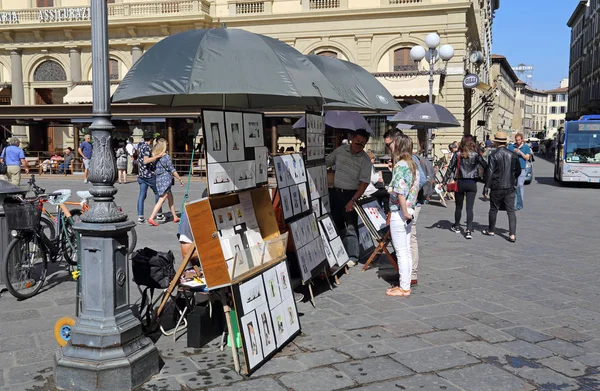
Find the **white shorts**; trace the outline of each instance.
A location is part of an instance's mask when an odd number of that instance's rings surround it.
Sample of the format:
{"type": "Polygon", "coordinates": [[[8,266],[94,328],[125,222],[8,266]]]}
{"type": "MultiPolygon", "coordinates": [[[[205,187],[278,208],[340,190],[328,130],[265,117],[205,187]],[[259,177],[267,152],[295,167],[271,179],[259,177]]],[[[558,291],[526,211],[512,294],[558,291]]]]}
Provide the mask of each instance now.
{"type": "Polygon", "coordinates": [[[84,159],[86,158],[83,159],[84,169],[89,169],[91,159],[84,159]]]}

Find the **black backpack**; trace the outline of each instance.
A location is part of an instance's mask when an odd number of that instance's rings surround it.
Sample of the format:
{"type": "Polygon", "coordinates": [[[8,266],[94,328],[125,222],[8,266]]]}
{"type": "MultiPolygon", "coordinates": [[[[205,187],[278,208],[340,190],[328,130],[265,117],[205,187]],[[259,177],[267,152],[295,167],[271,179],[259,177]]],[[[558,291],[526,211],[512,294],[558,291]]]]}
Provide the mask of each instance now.
{"type": "Polygon", "coordinates": [[[153,289],[166,289],[176,274],[174,267],[174,256],[172,251],[165,252],[161,252],[145,247],[145,248],[135,251],[132,258],[132,270],[135,283],[153,289]]]}

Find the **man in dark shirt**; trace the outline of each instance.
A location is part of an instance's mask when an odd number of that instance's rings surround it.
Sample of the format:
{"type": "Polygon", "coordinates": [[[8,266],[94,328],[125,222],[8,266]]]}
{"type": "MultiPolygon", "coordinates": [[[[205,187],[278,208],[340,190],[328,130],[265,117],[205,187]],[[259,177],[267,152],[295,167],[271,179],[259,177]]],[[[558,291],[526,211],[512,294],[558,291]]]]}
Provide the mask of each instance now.
{"type": "Polygon", "coordinates": [[[63,158],[63,162],[59,164],[58,171],[59,173],[63,173],[66,172],[69,168],[74,155],[73,156],[72,150],[69,146],[65,149],[65,153],[63,158]]]}
{"type": "Polygon", "coordinates": [[[84,137],[84,141],[79,145],[78,151],[79,155],[83,158],[84,172],[84,183],[88,183],[88,178],[89,170],[92,154],[93,148],[90,142],[91,138],[90,134],[86,134],[84,137]]]}
{"type": "MultiPolygon", "coordinates": [[[[145,222],[144,213],[144,204],[146,197],[148,188],[151,188],[155,195],[155,202],[157,202],[159,197],[158,191],[156,186],[155,163],[161,157],[165,155],[163,154],[152,156],[152,146],[155,138],[153,132],[150,130],[146,130],[143,135],[144,141],[138,144],[138,182],[140,189],[137,205],[138,219],[138,223],[142,224],[145,222]]],[[[156,220],[160,221],[164,221],[165,217],[162,213],[162,208],[160,213],[157,215],[156,220]]]]}

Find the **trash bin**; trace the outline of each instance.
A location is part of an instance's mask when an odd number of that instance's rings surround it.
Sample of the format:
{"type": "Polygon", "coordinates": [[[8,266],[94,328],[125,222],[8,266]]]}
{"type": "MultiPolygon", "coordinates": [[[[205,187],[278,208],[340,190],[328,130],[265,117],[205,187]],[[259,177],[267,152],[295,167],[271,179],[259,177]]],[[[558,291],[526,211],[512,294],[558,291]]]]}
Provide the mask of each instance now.
{"type": "MultiPolygon", "coordinates": [[[[27,191],[19,187],[15,186],[4,180],[0,180],[0,255],[3,257],[12,238],[11,237],[7,225],[3,206],[5,198],[14,195],[25,195],[27,191]]],[[[4,267],[3,259],[0,259],[0,291],[5,289],[4,273],[3,269],[4,267]]]]}

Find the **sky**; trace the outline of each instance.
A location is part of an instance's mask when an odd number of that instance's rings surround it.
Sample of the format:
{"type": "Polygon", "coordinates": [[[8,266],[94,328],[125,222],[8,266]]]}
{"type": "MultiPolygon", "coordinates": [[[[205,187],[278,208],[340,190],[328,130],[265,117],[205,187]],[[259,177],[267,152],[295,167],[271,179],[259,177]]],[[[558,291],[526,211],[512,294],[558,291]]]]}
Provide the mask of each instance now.
{"type": "Polygon", "coordinates": [[[521,64],[534,65],[532,87],[542,90],[557,88],[562,78],[568,77],[568,70],[570,46],[570,29],[566,24],[580,0],[500,0],[500,7],[496,12],[492,27],[493,40],[491,53],[505,56],[513,67],[521,64]]]}

